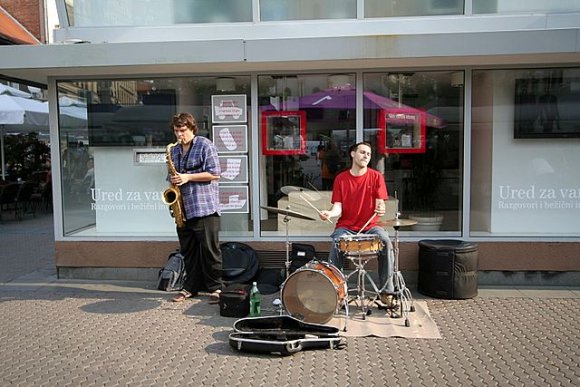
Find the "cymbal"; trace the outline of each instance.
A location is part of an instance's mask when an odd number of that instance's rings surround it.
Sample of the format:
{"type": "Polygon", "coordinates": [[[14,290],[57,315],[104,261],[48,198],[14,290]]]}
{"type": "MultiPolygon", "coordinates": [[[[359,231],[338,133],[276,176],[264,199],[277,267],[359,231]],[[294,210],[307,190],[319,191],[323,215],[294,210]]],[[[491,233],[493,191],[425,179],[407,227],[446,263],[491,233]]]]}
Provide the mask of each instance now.
{"type": "Polygon", "coordinates": [[[396,219],[397,218],[393,219],[392,219],[380,222],[378,224],[382,226],[389,227],[402,227],[411,226],[417,224],[418,222],[414,220],[408,219],[400,219],[402,218],[396,219]]]}
{"type": "Polygon", "coordinates": [[[288,195],[293,192],[299,192],[299,193],[304,196],[302,197],[309,201],[316,201],[321,199],[321,195],[317,192],[309,189],[307,188],[295,186],[284,186],[280,188],[280,191],[286,195],[288,195]]]}
{"type": "Polygon", "coordinates": [[[265,206],[260,206],[260,208],[267,210],[267,211],[283,215],[302,219],[315,221],[316,219],[304,214],[290,210],[273,207],[265,206]]]}
{"type": "Polygon", "coordinates": [[[294,186],[284,186],[280,188],[280,191],[286,195],[290,194],[292,192],[298,192],[309,191],[311,190],[302,187],[294,186]]]}

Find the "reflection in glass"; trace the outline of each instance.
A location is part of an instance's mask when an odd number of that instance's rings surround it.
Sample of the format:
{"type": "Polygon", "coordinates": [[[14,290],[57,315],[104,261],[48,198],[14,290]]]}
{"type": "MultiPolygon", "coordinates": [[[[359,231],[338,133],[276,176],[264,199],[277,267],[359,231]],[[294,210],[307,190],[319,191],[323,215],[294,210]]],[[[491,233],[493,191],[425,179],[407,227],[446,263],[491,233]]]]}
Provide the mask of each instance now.
{"type": "Polygon", "coordinates": [[[193,0],[189,1],[173,0],[148,0],[145,6],[143,0],[127,0],[123,1],[113,0],[66,0],[67,17],[71,26],[82,27],[123,26],[157,26],[187,23],[214,23],[237,22],[252,22],[252,0],[193,0]]]}
{"type": "MultiPolygon", "coordinates": [[[[258,76],[259,97],[259,108],[261,116],[285,118],[287,112],[300,112],[302,118],[305,122],[305,151],[295,155],[285,150],[268,150],[273,143],[262,144],[262,148],[267,150],[261,153],[265,166],[260,182],[261,186],[261,205],[278,208],[289,208],[317,219],[318,215],[311,205],[321,209],[329,207],[332,182],[336,173],[349,166],[348,148],[355,143],[356,113],[356,90],[354,84],[354,74],[314,74],[308,75],[258,76]],[[304,195],[299,192],[289,192],[283,188],[291,186],[318,193],[307,197],[315,200],[304,200],[304,195]]],[[[289,224],[289,233],[293,235],[329,235],[332,228],[332,224],[293,218],[289,224]]],[[[285,227],[282,215],[269,213],[262,215],[262,231],[283,234],[285,227]]],[[[266,120],[261,122],[261,131],[269,128],[262,127],[270,121],[266,120]]],[[[275,140],[274,136],[263,137],[262,141],[275,140]]],[[[284,142],[280,142],[280,146],[284,148],[284,142]]]]}
{"type": "MultiPolygon", "coordinates": [[[[161,193],[166,187],[167,166],[165,160],[165,146],[175,140],[168,123],[172,115],[182,111],[190,112],[196,117],[200,135],[212,139],[214,131],[211,116],[211,97],[225,93],[216,89],[216,77],[199,77],[195,78],[171,78],[77,81],[59,82],[59,130],[61,161],[63,221],[65,236],[174,236],[174,225],[166,205],[161,202],[161,193]]],[[[243,213],[224,213],[221,233],[240,236],[251,232],[248,206],[243,213]]],[[[234,89],[225,92],[247,98],[249,87],[249,77],[234,77],[234,89]]],[[[228,154],[246,157],[251,151],[251,142],[237,138],[241,141],[238,153],[228,149],[228,154]]],[[[249,190],[247,174],[244,182],[230,181],[230,188],[249,190]]],[[[232,127],[232,133],[247,136],[247,130],[236,130],[232,127]]]]}
{"type": "Polygon", "coordinates": [[[580,2],[564,0],[556,1],[530,0],[523,2],[516,2],[512,0],[473,0],[473,14],[496,13],[500,14],[505,13],[519,13],[542,12],[576,12],[580,11],[580,2]]]}
{"type": "Polygon", "coordinates": [[[404,1],[390,0],[365,0],[365,9],[364,18],[384,17],[419,16],[446,15],[459,15],[464,13],[464,0],[408,0],[404,1]]]}
{"type": "Polygon", "coordinates": [[[364,139],[374,145],[374,154],[370,166],[384,173],[389,194],[392,198],[396,194],[403,217],[429,215],[444,222],[433,229],[460,231],[462,183],[461,177],[463,126],[463,87],[452,83],[452,72],[411,72],[405,73],[370,73],[364,75],[364,139]]]}
{"type": "Polygon", "coordinates": [[[262,21],[300,20],[338,19],[351,18],[356,18],[356,0],[260,0],[260,13],[262,21]]]}

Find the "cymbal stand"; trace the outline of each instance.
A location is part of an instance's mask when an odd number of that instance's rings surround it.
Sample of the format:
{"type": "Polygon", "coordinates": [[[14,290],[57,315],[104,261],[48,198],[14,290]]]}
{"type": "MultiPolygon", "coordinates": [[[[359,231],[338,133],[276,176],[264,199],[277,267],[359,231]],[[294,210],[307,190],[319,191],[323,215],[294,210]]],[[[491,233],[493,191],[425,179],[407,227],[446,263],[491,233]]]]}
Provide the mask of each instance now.
{"type": "Polygon", "coordinates": [[[349,299],[348,303],[355,301],[362,312],[362,320],[366,319],[366,316],[371,314],[370,305],[376,300],[379,295],[379,290],[372,278],[365,268],[366,264],[372,259],[377,258],[378,254],[377,253],[367,254],[363,254],[359,253],[352,254],[346,253],[345,256],[352,262],[356,269],[353,271],[346,277],[347,283],[350,278],[355,275],[357,276],[357,281],[356,288],[348,289],[347,294],[353,291],[357,291],[355,295],[349,299]],[[367,291],[365,281],[368,280],[372,287],[372,290],[367,291]],[[367,292],[372,294],[373,296],[367,299],[367,292]]]}
{"type": "MultiPolygon", "coordinates": [[[[291,243],[289,241],[289,231],[288,227],[289,227],[288,223],[290,222],[291,218],[288,214],[286,214],[283,219],[283,221],[285,225],[285,236],[286,240],[285,244],[286,248],[285,272],[284,280],[285,279],[287,279],[289,275],[290,263],[290,247],[291,243]]],[[[289,206],[287,208],[289,211],[289,206]]]]}
{"type": "MultiPolygon", "coordinates": [[[[393,297],[399,300],[399,305],[395,308],[390,309],[391,317],[405,317],[405,326],[409,328],[410,324],[408,316],[408,312],[414,312],[415,308],[410,290],[406,286],[403,276],[399,268],[399,232],[400,226],[398,225],[393,226],[395,233],[395,240],[393,245],[394,261],[393,277],[394,291],[393,297]],[[397,315],[397,310],[399,310],[400,315],[397,315]]],[[[397,211],[395,220],[399,220],[400,213],[401,212],[397,211]]]]}

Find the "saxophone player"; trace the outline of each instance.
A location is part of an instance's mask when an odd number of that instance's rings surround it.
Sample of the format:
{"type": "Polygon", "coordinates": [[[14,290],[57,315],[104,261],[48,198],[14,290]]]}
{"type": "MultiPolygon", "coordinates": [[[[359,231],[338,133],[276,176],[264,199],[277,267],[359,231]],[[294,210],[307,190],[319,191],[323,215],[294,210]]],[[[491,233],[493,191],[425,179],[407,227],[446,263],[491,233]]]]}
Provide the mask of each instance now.
{"type": "Polygon", "coordinates": [[[222,259],[219,240],[220,218],[219,188],[218,181],[221,173],[217,150],[214,144],[209,139],[197,135],[198,131],[195,118],[190,113],[179,113],[172,117],[170,125],[177,140],[178,144],[171,148],[170,156],[176,172],[168,177],[172,185],[180,190],[185,222],[182,227],[176,227],[181,252],[185,258],[187,277],[183,289],[171,301],[182,302],[189,298],[197,296],[200,291],[205,291],[210,293],[209,303],[218,303],[220,293],[223,287],[222,272],[222,259]]]}

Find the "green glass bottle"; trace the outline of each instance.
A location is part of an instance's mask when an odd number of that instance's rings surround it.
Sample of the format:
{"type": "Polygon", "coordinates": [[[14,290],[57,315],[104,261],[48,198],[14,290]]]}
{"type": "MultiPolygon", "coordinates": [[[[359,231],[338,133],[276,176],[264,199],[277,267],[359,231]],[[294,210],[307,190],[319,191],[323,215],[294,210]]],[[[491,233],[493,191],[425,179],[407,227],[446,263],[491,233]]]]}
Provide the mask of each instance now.
{"type": "Polygon", "coordinates": [[[257,286],[257,282],[253,282],[252,287],[250,293],[250,317],[257,317],[261,315],[261,295],[257,286]]]}

